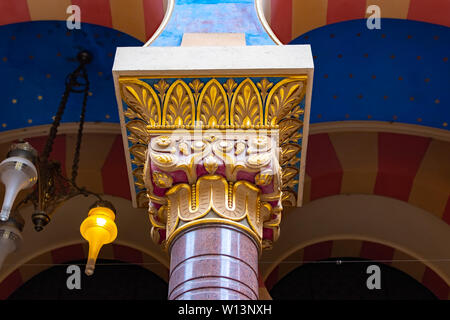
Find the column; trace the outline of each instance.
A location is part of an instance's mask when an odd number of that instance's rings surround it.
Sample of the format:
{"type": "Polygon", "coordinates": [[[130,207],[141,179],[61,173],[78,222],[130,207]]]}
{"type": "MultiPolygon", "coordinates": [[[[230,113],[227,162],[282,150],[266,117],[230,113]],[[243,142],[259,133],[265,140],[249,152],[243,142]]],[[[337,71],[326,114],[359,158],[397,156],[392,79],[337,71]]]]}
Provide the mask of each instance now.
{"type": "MultiPolygon", "coordinates": [[[[279,235],[282,205],[297,205],[298,184],[302,179],[302,149],[305,103],[307,76],[248,76],[245,70],[237,70],[241,77],[209,77],[204,75],[190,78],[155,78],[140,79],[120,76],[118,82],[123,104],[128,107],[123,112],[123,130],[127,133],[130,171],[130,181],[134,182],[133,201],[137,207],[148,207],[152,239],[163,247],[171,258],[168,298],[184,300],[195,299],[258,299],[258,259],[262,250],[270,248],[279,235]]],[[[203,54],[212,55],[209,49],[203,54]]]]}
{"type": "Polygon", "coordinates": [[[216,224],[210,224],[191,228],[179,236],[173,243],[171,250],[171,258],[169,292],[169,300],[258,300],[258,246],[252,238],[237,228],[231,226],[216,224]]]}
{"type": "Polygon", "coordinates": [[[169,136],[160,136],[152,137],[147,154],[147,170],[143,173],[148,188],[152,188],[150,215],[154,228],[153,235],[156,241],[162,242],[171,257],[169,288],[169,299],[195,300],[258,300],[258,258],[261,251],[266,244],[263,240],[264,223],[273,223],[277,228],[281,211],[279,182],[280,172],[274,146],[278,138],[276,133],[266,134],[258,134],[254,132],[228,132],[224,136],[214,129],[198,132],[173,133],[169,136]],[[162,228],[164,229],[164,241],[160,241],[162,228]],[[161,198],[156,194],[165,194],[161,198]]]}

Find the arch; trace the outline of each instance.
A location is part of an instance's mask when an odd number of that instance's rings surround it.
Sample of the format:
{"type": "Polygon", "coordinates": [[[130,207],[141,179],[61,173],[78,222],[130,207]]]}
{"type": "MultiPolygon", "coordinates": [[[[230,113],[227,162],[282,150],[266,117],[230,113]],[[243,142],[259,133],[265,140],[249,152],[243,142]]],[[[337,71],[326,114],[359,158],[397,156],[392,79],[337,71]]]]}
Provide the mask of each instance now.
{"type": "MultiPolygon", "coordinates": [[[[400,133],[382,132],[367,132],[361,127],[356,131],[344,131],[323,132],[310,135],[309,139],[306,166],[306,176],[303,195],[304,204],[325,197],[341,194],[371,194],[394,198],[409,203],[430,213],[450,224],[450,142],[424,136],[419,136],[400,133]]],[[[314,132],[314,126],[310,129],[314,132]]]]}
{"type": "MultiPolygon", "coordinates": [[[[353,129],[346,123],[337,123],[334,129],[322,124],[312,124],[306,164],[306,176],[303,195],[304,204],[327,196],[339,194],[375,194],[392,197],[407,202],[425,210],[443,219],[446,223],[450,223],[450,141],[442,139],[447,136],[435,128],[423,132],[423,127],[406,125],[400,126],[409,130],[396,130],[392,124],[375,124],[371,130],[367,124],[359,124],[353,129]],[[382,185],[394,180],[397,188],[392,191],[385,189],[382,185]],[[401,167],[410,168],[400,177],[396,172],[401,167]],[[422,151],[418,155],[419,145],[422,151]]],[[[80,184],[94,191],[130,200],[130,191],[125,160],[122,140],[119,126],[114,124],[88,124],[82,147],[82,154],[89,154],[89,157],[81,157],[79,178],[80,184]]],[[[69,175],[73,152],[73,146],[77,125],[63,124],[52,157],[61,162],[69,175]]],[[[43,147],[46,137],[42,135],[49,127],[48,126],[31,128],[26,131],[16,130],[0,142],[0,154],[6,155],[12,140],[26,137],[38,149],[43,147]]]]}
{"type": "MultiPolygon", "coordinates": [[[[77,63],[75,58],[80,50],[86,50],[92,53],[93,59],[86,68],[89,79],[89,87],[87,103],[86,122],[108,123],[119,122],[112,78],[112,69],[116,48],[124,46],[140,46],[143,42],[114,29],[87,23],[83,23],[80,29],[68,30],[65,21],[34,21],[0,26],[0,36],[5,42],[0,51],[4,79],[10,79],[2,82],[1,93],[4,98],[3,103],[6,109],[16,111],[5,113],[1,121],[0,131],[2,134],[11,130],[30,129],[34,126],[51,124],[65,88],[65,78],[76,69],[77,63]],[[25,42],[26,50],[22,49],[25,42]]],[[[82,101],[79,94],[71,93],[62,120],[66,122],[78,122],[80,118],[80,113],[82,101]]]]}
{"type": "MultiPolygon", "coordinates": [[[[439,289],[433,292],[418,280],[402,270],[385,263],[357,257],[342,256],[306,263],[296,267],[280,280],[271,288],[270,293],[273,299],[327,300],[331,299],[336,300],[371,300],[375,299],[392,300],[436,300],[439,289]],[[382,286],[370,287],[369,283],[373,284],[377,282],[382,286]],[[380,276],[375,278],[374,273],[380,276]]],[[[404,264],[411,264],[411,262],[404,262],[404,264]]],[[[283,262],[280,267],[287,263],[283,262]]]]}
{"type": "Polygon", "coordinates": [[[429,127],[449,132],[450,111],[441,107],[449,103],[450,95],[445,88],[450,87],[450,82],[446,76],[450,70],[447,49],[450,37],[450,28],[423,22],[397,19],[382,19],[382,29],[374,30],[367,29],[364,20],[351,20],[321,27],[301,36],[289,43],[295,45],[310,45],[315,66],[310,124],[335,122],[346,123],[351,121],[363,123],[381,122],[429,127]],[[352,46],[345,46],[344,43],[352,43],[352,46]]]}
{"type": "Polygon", "coordinates": [[[414,136],[431,138],[445,142],[450,142],[450,136],[447,130],[412,124],[394,122],[372,121],[331,121],[329,122],[324,122],[311,124],[309,131],[310,135],[323,133],[350,132],[356,133],[361,132],[384,132],[389,133],[410,135],[414,136]]]}
{"type": "MultiPolygon", "coordinates": [[[[131,198],[126,163],[122,138],[119,125],[111,124],[95,124],[87,123],[81,148],[81,155],[77,180],[78,184],[94,192],[105,194],[130,200],[131,198]]],[[[51,158],[61,163],[62,172],[68,177],[70,176],[76,139],[78,124],[63,124],[59,130],[60,134],[56,138],[51,158]]],[[[43,149],[48,135],[43,135],[49,126],[39,126],[26,130],[15,130],[5,137],[0,144],[0,154],[2,158],[6,155],[12,143],[18,139],[22,138],[27,141],[40,153],[43,149]]]]}
{"type": "Polygon", "coordinates": [[[33,0],[18,0],[13,2],[9,1],[1,1],[0,6],[0,26],[8,24],[33,21],[54,20],[64,21],[71,15],[67,13],[68,6],[73,5],[79,6],[81,10],[81,22],[95,24],[118,30],[130,35],[144,42],[154,34],[163,20],[165,13],[168,8],[167,0],[137,0],[125,1],[103,0],[48,0],[44,2],[33,0]]]}
{"type": "Polygon", "coordinates": [[[144,47],[146,47],[150,45],[159,37],[166,27],[169,22],[172,15],[175,4],[175,0],[163,0],[163,3],[165,8],[165,13],[163,19],[158,28],[143,46],[144,47]]]}
{"type": "MultiPolygon", "coordinates": [[[[21,265],[1,280],[0,285],[0,299],[3,300],[16,290],[23,284],[37,274],[55,265],[77,260],[82,260],[86,259],[89,248],[87,243],[76,243],[66,246],[58,247],[40,254],[32,258],[25,263],[21,265]]],[[[163,264],[153,256],[131,246],[115,243],[108,247],[103,247],[98,259],[104,259],[117,260],[133,264],[140,265],[157,275],[163,280],[167,282],[169,273],[167,266],[163,264]]]]}
{"type": "Polygon", "coordinates": [[[391,266],[407,274],[433,292],[438,298],[446,300],[450,292],[447,283],[429,267],[421,261],[417,261],[412,257],[405,253],[392,247],[376,242],[351,239],[341,239],[315,243],[299,249],[283,260],[268,276],[265,284],[268,290],[290,272],[304,264],[332,258],[339,258],[344,257],[365,259],[391,266]]]}
{"type": "Polygon", "coordinates": [[[372,195],[336,195],[314,201],[301,208],[295,208],[285,213],[281,226],[281,236],[272,251],[264,252],[261,260],[262,278],[272,284],[277,271],[273,272],[281,262],[294,257],[294,261],[314,261],[341,255],[347,245],[347,254],[354,256],[389,262],[393,260],[410,275],[417,279],[442,299],[447,299],[450,293],[449,289],[450,279],[450,266],[447,261],[450,255],[448,248],[445,244],[450,240],[450,230],[448,225],[442,221],[422,210],[404,202],[390,198],[372,195]],[[422,267],[413,271],[409,270],[397,260],[409,260],[422,261],[422,267]],[[300,252],[304,252],[302,258],[300,252]]]}
{"type": "MultiPolygon", "coordinates": [[[[95,199],[83,197],[75,197],[64,203],[52,217],[51,222],[40,232],[36,232],[31,221],[32,207],[28,206],[21,209],[21,213],[26,222],[22,233],[23,243],[16,252],[8,256],[0,272],[0,282],[12,273],[10,280],[20,278],[15,270],[19,267],[27,264],[31,260],[44,254],[39,263],[50,264],[57,262],[80,259],[88,252],[87,245],[80,234],[79,228],[82,222],[86,218],[90,206],[95,199]],[[67,246],[75,246],[77,255],[71,256],[73,250],[57,250],[67,246]],[[62,256],[53,260],[51,252],[55,253],[55,257],[62,256]],[[62,259],[68,255],[70,259],[62,259]]],[[[145,209],[131,209],[131,202],[122,198],[109,196],[102,197],[113,204],[117,211],[116,222],[118,229],[118,236],[114,243],[103,247],[100,252],[99,258],[103,257],[127,261],[132,261],[127,256],[138,257],[138,262],[149,260],[147,256],[152,257],[168,269],[169,258],[162,248],[151,241],[150,232],[150,223],[145,209]],[[131,255],[130,250],[122,249],[123,246],[135,249],[131,255]]]]}
{"type": "Polygon", "coordinates": [[[255,4],[257,12],[258,17],[266,32],[277,45],[281,45],[283,44],[277,37],[273,31],[271,27],[268,19],[270,14],[271,3],[269,1],[263,0],[255,0],[255,4]]]}
{"type": "Polygon", "coordinates": [[[366,11],[368,7],[373,4],[378,5],[381,10],[381,18],[391,18],[407,20],[412,20],[436,24],[450,27],[450,18],[447,13],[450,11],[450,5],[448,1],[444,0],[406,0],[399,3],[393,1],[377,0],[318,0],[314,1],[306,0],[263,0],[265,18],[269,23],[276,36],[285,44],[307,32],[326,25],[340,22],[358,19],[363,19],[367,16],[366,11]]]}

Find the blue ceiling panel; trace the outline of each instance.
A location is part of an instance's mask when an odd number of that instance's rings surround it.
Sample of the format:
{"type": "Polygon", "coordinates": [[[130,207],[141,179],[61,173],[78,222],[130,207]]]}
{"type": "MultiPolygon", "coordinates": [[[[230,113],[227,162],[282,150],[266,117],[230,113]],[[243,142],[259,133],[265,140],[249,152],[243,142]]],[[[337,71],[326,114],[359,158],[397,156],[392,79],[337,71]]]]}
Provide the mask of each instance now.
{"type": "Polygon", "coordinates": [[[355,20],[325,26],[309,32],[295,39],[291,44],[310,44],[313,52],[315,69],[311,114],[311,123],[335,121],[390,121],[427,126],[449,130],[450,116],[450,28],[442,26],[414,21],[391,19],[381,19],[381,30],[369,30],[366,26],[366,20],[355,20]]]}
{"type": "MultiPolygon", "coordinates": [[[[0,27],[0,38],[2,42],[0,49],[0,70],[1,74],[0,83],[0,132],[8,130],[31,126],[50,124],[60,102],[64,89],[66,76],[74,70],[78,64],[75,58],[78,52],[82,50],[89,50],[93,55],[93,62],[87,66],[91,93],[88,102],[86,116],[86,121],[95,122],[119,122],[114,86],[111,71],[117,46],[141,46],[142,42],[130,36],[115,30],[91,24],[82,24],[80,30],[67,30],[65,21],[39,21],[6,25],[0,27]]],[[[81,109],[82,94],[71,94],[62,122],[78,122],[81,109]]]]}
{"type": "MultiPolygon", "coordinates": [[[[382,19],[382,30],[367,30],[364,20],[349,21],[326,26],[307,33],[292,42],[298,44],[310,43],[314,56],[315,70],[311,117],[311,123],[334,121],[388,121],[422,125],[449,130],[450,119],[450,28],[420,22],[390,19],[382,19]]],[[[0,69],[1,73],[0,88],[0,132],[8,130],[51,123],[64,89],[64,78],[78,66],[75,57],[79,50],[87,49],[93,53],[95,60],[87,67],[91,84],[86,120],[92,122],[119,122],[111,71],[117,46],[141,46],[142,42],[116,30],[89,24],[82,24],[82,30],[68,31],[63,21],[38,21],[0,26],[0,38],[4,42],[0,49],[0,69]]],[[[82,96],[73,93],[62,122],[78,122],[82,96]]]]}

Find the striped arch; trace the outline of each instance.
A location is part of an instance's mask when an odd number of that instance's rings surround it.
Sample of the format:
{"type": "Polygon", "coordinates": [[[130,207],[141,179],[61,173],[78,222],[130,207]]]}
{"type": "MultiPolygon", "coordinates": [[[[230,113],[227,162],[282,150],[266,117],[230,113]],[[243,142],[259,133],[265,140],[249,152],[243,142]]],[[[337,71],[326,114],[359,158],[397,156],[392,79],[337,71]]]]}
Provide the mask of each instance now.
{"type": "Polygon", "coordinates": [[[432,138],[405,134],[382,132],[330,132],[310,135],[309,139],[306,166],[306,174],[303,199],[305,204],[324,197],[341,194],[373,194],[397,199],[423,209],[450,224],[450,143],[432,138]]]}
{"type": "MultiPolygon", "coordinates": [[[[313,125],[308,147],[304,196],[305,204],[302,210],[335,196],[344,195],[365,195],[393,200],[408,206],[425,210],[421,215],[426,216],[427,221],[435,220],[445,226],[447,234],[450,217],[450,145],[444,138],[408,134],[384,132],[363,132],[363,130],[348,132],[317,132],[313,125]]],[[[82,146],[82,153],[90,156],[81,158],[79,176],[79,183],[94,191],[129,199],[129,187],[122,140],[118,127],[109,129],[87,131],[82,146]]],[[[61,162],[65,172],[69,176],[75,136],[74,131],[66,130],[64,124],[61,128],[62,135],[57,137],[51,157],[61,162]]],[[[283,217],[282,236],[274,248],[282,257],[293,247],[283,242],[283,236],[291,234],[308,235],[312,228],[292,231],[289,226],[304,226],[304,221],[288,222],[295,217],[302,219],[306,216],[303,210],[301,215],[296,212],[287,212],[283,217]]],[[[416,278],[428,286],[438,297],[443,297],[445,289],[439,276],[429,267],[417,274],[416,278]]],[[[22,276],[23,271],[14,270],[4,281],[6,288],[16,288],[30,277],[22,276]]],[[[38,150],[42,149],[46,139],[42,132],[29,140],[38,150]]],[[[0,154],[5,155],[11,141],[5,137],[0,145],[0,154]]],[[[326,235],[332,238],[333,232],[329,230],[336,224],[331,220],[327,226],[326,235]]],[[[408,224],[409,216],[398,223],[397,227],[403,227],[408,224]]],[[[370,230],[361,230],[362,237],[370,238],[370,230]]],[[[0,297],[7,297],[12,291],[5,290],[6,294],[1,293],[0,297]]],[[[47,257],[45,261],[36,263],[55,263],[47,257]]],[[[388,228],[390,223],[385,221],[382,228],[388,228]]],[[[23,136],[34,136],[29,132],[23,132],[23,136]]],[[[371,238],[363,240],[378,243],[371,238]]],[[[371,200],[367,198],[362,202],[366,204],[371,200]]],[[[375,252],[388,252],[382,248],[375,252]]],[[[425,234],[424,237],[431,237],[436,235],[425,234]]],[[[14,139],[20,138],[17,134],[13,134],[14,139]]],[[[296,240],[295,247],[301,243],[296,240]]],[[[130,222],[134,216],[130,215],[130,222]]],[[[261,290],[265,290],[261,283],[261,290]]]]}
{"type": "MultiPolygon", "coordinates": [[[[87,258],[89,248],[88,244],[85,242],[66,246],[51,250],[33,258],[10,273],[4,280],[0,282],[0,300],[6,299],[16,290],[34,276],[57,264],[63,264],[72,261],[79,260],[83,260],[87,258]]],[[[141,251],[125,245],[114,243],[114,244],[103,247],[99,255],[99,259],[112,259],[142,266],[155,274],[168,283],[169,269],[155,258],[141,251]]]]}
{"type": "Polygon", "coordinates": [[[379,261],[392,262],[392,266],[404,271],[424,284],[441,299],[449,299],[450,267],[447,262],[449,251],[446,243],[450,242],[450,234],[448,224],[435,216],[409,203],[385,196],[361,194],[341,194],[325,197],[310,202],[300,208],[293,208],[285,212],[281,226],[282,234],[272,250],[263,253],[260,266],[262,277],[269,287],[280,278],[277,274],[284,275],[289,269],[282,261],[298,261],[302,263],[340,256],[359,257],[379,261]],[[391,260],[406,260],[421,261],[425,266],[413,262],[403,263],[391,260]]]}
{"type": "Polygon", "coordinates": [[[450,2],[446,0],[338,0],[266,0],[265,13],[266,19],[270,24],[274,32],[281,41],[286,44],[301,35],[307,32],[325,25],[349,20],[362,19],[367,16],[366,11],[369,5],[378,5],[381,10],[381,18],[391,18],[413,20],[448,26],[450,26],[450,2]]]}
{"type": "Polygon", "coordinates": [[[350,239],[348,240],[336,240],[320,242],[298,249],[286,258],[270,273],[265,282],[266,286],[269,290],[279,281],[290,272],[304,264],[326,259],[342,257],[361,258],[383,263],[402,271],[410,276],[423,285],[436,295],[440,299],[447,300],[450,296],[449,285],[428,266],[405,253],[392,247],[375,242],[350,239]]]}
{"type": "MultiPolygon", "coordinates": [[[[83,137],[79,167],[77,179],[78,185],[83,186],[92,191],[102,194],[106,194],[131,200],[131,196],[128,178],[122,138],[118,129],[114,128],[111,132],[103,133],[85,133],[83,137]]],[[[76,133],[66,133],[66,134],[57,135],[50,158],[58,161],[61,165],[62,172],[69,178],[71,175],[71,169],[76,142],[76,133]]],[[[40,154],[43,150],[48,136],[36,136],[38,137],[25,138],[40,154]]],[[[0,154],[3,158],[7,153],[12,142],[8,141],[0,144],[0,154]]],[[[3,189],[0,185],[0,195],[3,189]]]]}
{"type": "MultiPolygon", "coordinates": [[[[315,124],[311,127],[312,133],[309,138],[303,199],[304,204],[328,196],[340,194],[374,194],[402,200],[429,212],[450,224],[450,142],[437,138],[408,134],[385,132],[342,131],[314,133],[315,124]]],[[[118,128],[114,127],[108,131],[87,132],[83,139],[81,154],[90,156],[82,156],[79,165],[78,184],[96,192],[131,200],[131,196],[122,139],[118,128]]],[[[59,161],[66,176],[70,176],[74,149],[76,141],[76,134],[69,131],[56,137],[51,158],[59,161]]],[[[26,138],[38,151],[42,151],[47,137],[39,135],[32,138],[26,138]]],[[[12,142],[5,139],[0,145],[0,155],[5,156],[12,142]]],[[[0,193],[4,186],[0,185],[0,193]]]]}
{"type": "Polygon", "coordinates": [[[161,23],[163,19],[167,5],[167,0],[16,0],[12,1],[8,0],[0,0],[0,26],[3,25],[22,22],[46,20],[55,20],[64,21],[71,15],[66,12],[69,5],[76,5],[80,7],[81,11],[81,22],[95,24],[115,29],[128,34],[144,42],[153,35],[161,23]]]}

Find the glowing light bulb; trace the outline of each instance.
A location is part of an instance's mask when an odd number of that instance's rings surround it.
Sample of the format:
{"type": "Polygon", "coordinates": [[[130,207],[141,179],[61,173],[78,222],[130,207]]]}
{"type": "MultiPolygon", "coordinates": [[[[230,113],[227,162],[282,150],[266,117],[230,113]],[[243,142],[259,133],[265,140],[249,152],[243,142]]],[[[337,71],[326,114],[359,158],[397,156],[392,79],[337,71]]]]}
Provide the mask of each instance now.
{"type": "Polygon", "coordinates": [[[87,218],[83,222],[80,227],[81,236],[89,242],[89,252],[85,272],[88,275],[92,275],[94,272],[96,259],[102,246],[109,243],[113,242],[117,236],[117,227],[114,221],[115,219],[115,214],[109,207],[97,206],[90,210],[87,218]]]}
{"type": "Polygon", "coordinates": [[[96,223],[99,225],[97,226],[103,227],[107,222],[107,220],[103,218],[97,218],[96,223]]]}

